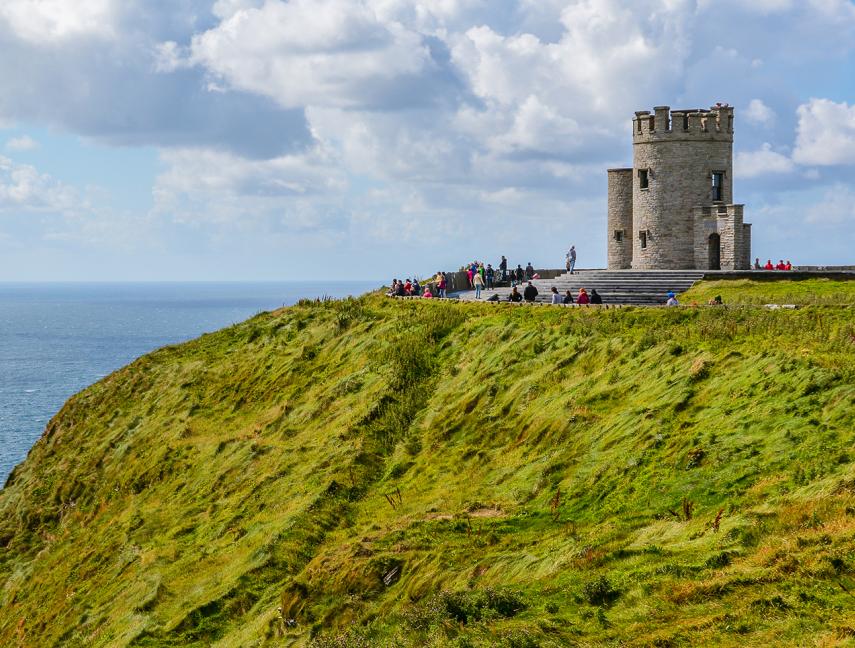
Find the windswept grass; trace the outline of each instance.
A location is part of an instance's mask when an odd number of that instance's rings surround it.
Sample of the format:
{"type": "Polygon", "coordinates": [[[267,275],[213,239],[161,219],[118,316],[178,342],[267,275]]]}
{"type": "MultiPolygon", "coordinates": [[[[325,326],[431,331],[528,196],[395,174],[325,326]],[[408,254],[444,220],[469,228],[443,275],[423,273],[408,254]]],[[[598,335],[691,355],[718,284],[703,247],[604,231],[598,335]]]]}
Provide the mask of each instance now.
{"type": "Polygon", "coordinates": [[[811,279],[795,279],[763,277],[756,279],[730,279],[700,282],[680,297],[682,303],[689,304],[693,301],[703,305],[717,295],[721,295],[725,304],[748,304],[843,305],[855,306],[855,280],[811,279]]]}
{"type": "MultiPolygon", "coordinates": [[[[144,357],[69,400],[0,495],[0,646],[335,646],[845,645],[855,633],[855,348],[855,319],[850,308],[815,304],[791,312],[756,309],[532,309],[364,298],[337,302],[304,303],[144,357]]],[[[734,304],[740,294],[708,288],[734,304]]],[[[852,302],[847,286],[833,288],[852,302]]]]}

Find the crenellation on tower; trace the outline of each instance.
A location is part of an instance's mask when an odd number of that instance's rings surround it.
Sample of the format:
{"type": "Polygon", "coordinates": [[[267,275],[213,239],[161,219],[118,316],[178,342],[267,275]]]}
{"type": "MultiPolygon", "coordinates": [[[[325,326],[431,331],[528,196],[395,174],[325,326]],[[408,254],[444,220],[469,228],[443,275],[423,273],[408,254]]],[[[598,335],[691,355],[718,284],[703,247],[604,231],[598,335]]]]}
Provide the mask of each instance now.
{"type": "Polygon", "coordinates": [[[670,129],[670,106],[658,106],[654,108],[654,131],[658,133],[667,133],[670,129]]]}
{"type": "Polygon", "coordinates": [[[743,269],[750,266],[750,225],[742,223],[742,205],[732,205],[732,181],[733,107],[719,103],[706,110],[692,108],[671,110],[669,106],[657,106],[651,111],[636,111],[632,121],[633,163],[632,169],[610,169],[608,175],[609,268],[660,269],[743,269]]]}

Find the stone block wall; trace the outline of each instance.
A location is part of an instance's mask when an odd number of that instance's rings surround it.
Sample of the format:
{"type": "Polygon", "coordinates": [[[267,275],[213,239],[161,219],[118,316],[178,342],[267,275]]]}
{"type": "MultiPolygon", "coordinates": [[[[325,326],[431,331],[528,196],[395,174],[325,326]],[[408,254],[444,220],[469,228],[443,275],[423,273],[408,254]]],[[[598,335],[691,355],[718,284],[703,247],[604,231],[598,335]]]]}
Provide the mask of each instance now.
{"type": "Polygon", "coordinates": [[[694,236],[694,263],[696,269],[715,270],[741,270],[750,268],[750,225],[743,224],[743,205],[728,205],[698,206],[693,210],[694,236]],[[713,235],[718,235],[719,268],[712,267],[710,260],[710,248],[715,243],[710,240],[713,235]]]}
{"type": "Polygon", "coordinates": [[[608,263],[608,269],[630,269],[632,264],[633,242],[633,169],[629,168],[608,169],[608,235],[607,239],[608,263]],[[618,232],[620,232],[620,240],[618,240],[618,232]]]}

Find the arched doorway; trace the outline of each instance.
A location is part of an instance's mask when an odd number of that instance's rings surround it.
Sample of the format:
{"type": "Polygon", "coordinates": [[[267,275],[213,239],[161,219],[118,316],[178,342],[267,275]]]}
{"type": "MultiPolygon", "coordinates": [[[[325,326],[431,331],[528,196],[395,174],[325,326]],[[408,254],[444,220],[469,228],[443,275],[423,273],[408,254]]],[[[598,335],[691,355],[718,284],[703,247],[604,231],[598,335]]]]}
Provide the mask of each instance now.
{"type": "Polygon", "coordinates": [[[710,270],[721,270],[720,257],[720,235],[717,233],[713,233],[709,236],[708,243],[708,262],[710,270]]]}

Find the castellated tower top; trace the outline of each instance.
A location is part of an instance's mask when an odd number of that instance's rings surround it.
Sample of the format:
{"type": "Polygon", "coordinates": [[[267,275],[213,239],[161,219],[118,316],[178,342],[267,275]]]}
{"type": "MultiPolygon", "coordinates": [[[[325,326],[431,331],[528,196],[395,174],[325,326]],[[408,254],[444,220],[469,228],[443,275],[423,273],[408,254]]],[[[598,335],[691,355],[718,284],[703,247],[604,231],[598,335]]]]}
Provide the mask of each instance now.
{"type": "Polygon", "coordinates": [[[653,115],[648,111],[637,111],[632,123],[633,143],[644,143],[662,141],[716,141],[733,142],[733,107],[726,104],[717,104],[708,110],[698,109],[688,109],[672,110],[667,106],[654,107],[653,115]]]}

